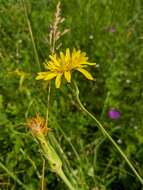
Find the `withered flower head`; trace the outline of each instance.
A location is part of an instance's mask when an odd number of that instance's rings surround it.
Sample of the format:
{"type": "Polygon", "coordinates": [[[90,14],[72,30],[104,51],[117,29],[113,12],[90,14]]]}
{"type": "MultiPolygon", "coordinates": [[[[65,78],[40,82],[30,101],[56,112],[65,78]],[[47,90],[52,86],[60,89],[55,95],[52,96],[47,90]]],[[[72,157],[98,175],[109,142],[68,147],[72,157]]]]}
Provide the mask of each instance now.
{"type": "Polygon", "coordinates": [[[48,134],[46,133],[50,130],[46,125],[46,121],[41,117],[39,117],[41,116],[37,113],[35,117],[31,119],[28,120],[28,125],[27,123],[28,128],[30,128],[33,134],[39,134],[37,133],[48,134]]]}

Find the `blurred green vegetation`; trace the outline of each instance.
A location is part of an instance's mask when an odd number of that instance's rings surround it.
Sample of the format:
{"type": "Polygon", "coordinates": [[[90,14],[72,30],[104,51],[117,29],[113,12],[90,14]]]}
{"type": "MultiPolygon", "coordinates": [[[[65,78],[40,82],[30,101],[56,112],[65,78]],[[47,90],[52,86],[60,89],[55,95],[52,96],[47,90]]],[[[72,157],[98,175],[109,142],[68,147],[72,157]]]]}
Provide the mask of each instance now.
{"type": "MultiPolygon", "coordinates": [[[[97,67],[90,70],[96,81],[87,81],[80,75],[75,77],[79,86],[81,99],[89,110],[98,118],[114,138],[116,140],[142,176],[143,176],[143,89],[142,81],[143,71],[143,2],[140,0],[75,0],[61,0],[62,12],[62,16],[66,19],[63,27],[70,28],[70,32],[62,37],[62,46],[60,50],[66,49],[67,47],[80,49],[86,52],[91,62],[97,62],[97,67]],[[121,118],[115,121],[108,118],[107,113],[110,108],[115,108],[121,112],[121,118]]],[[[0,91],[0,161],[25,184],[32,190],[40,188],[40,178],[43,160],[39,148],[26,127],[26,121],[38,112],[45,118],[47,103],[47,87],[45,83],[40,81],[36,81],[35,77],[38,70],[32,43],[23,6],[22,1],[18,0],[0,0],[0,91]]],[[[65,134],[78,152],[86,180],[90,190],[98,189],[105,190],[141,190],[142,187],[119,154],[102,134],[97,129],[93,121],[83,114],[78,107],[75,98],[71,92],[69,86],[63,82],[61,89],[57,90],[52,82],[52,89],[50,105],[50,120],[49,125],[53,130],[58,141],[69,158],[70,162],[76,173],[79,163],[69,143],[63,134],[65,134]]],[[[36,1],[34,0],[25,1],[28,12],[28,17],[30,21],[42,70],[44,60],[48,58],[50,52],[47,40],[50,25],[52,22],[57,1],[47,0],[36,1]]],[[[18,190],[23,189],[0,167],[0,190],[18,190]]],[[[45,189],[66,189],[65,185],[53,174],[46,167],[45,172],[45,189]]]]}

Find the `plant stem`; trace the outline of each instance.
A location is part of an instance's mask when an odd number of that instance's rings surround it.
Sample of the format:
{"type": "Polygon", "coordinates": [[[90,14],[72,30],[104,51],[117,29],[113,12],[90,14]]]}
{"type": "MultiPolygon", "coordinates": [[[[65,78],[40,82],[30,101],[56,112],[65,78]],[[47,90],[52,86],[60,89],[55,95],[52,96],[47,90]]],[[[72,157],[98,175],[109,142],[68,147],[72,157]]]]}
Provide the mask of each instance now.
{"type": "Polygon", "coordinates": [[[87,110],[83,105],[80,100],[79,95],[79,91],[76,83],[75,82],[76,94],[77,102],[78,102],[82,110],[89,116],[97,123],[98,127],[102,132],[112,143],[116,148],[121,155],[129,166],[138,179],[141,183],[143,186],[143,180],[142,178],[132,164],[125,154],[122,150],[117,144],[107,131],[105,129],[102,125],[96,118],[96,117],[87,110]]]}
{"type": "Polygon", "coordinates": [[[3,164],[3,163],[0,162],[0,167],[3,168],[4,171],[14,180],[24,189],[26,190],[30,190],[27,186],[22,183],[17,177],[17,176],[14,175],[13,172],[9,171],[3,164]]]}
{"type": "Polygon", "coordinates": [[[51,88],[51,80],[49,83],[48,90],[47,101],[47,105],[46,118],[46,126],[48,123],[49,114],[50,102],[51,88]]]}
{"type": "Polygon", "coordinates": [[[71,190],[75,190],[75,189],[72,185],[68,179],[65,175],[63,171],[62,171],[59,173],[58,174],[60,177],[69,188],[71,190]]]}
{"type": "Polygon", "coordinates": [[[45,159],[43,159],[43,164],[42,171],[41,184],[41,190],[44,190],[45,178],[44,179],[45,171],[45,159]]]}
{"type": "Polygon", "coordinates": [[[38,136],[37,136],[40,143],[45,157],[48,161],[52,171],[56,173],[63,181],[69,188],[71,190],[75,190],[75,189],[64,173],[62,169],[62,162],[60,158],[56,152],[55,150],[50,143],[41,132],[40,134],[39,132],[38,136]]]}
{"type": "Polygon", "coordinates": [[[107,95],[104,102],[103,108],[101,114],[101,118],[100,116],[101,120],[104,118],[105,112],[107,108],[110,95],[110,90],[109,92],[108,90],[107,95]]]}
{"type": "Polygon", "coordinates": [[[32,43],[35,56],[35,60],[37,63],[39,71],[41,70],[41,68],[39,58],[37,51],[36,46],[34,39],[34,38],[31,25],[30,21],[28,17],[28,14],[27,9],[25,4],[25,0],[22,0],[22,3],[24,8],[25,16],[27,23],[30,35],[32,43]]]}

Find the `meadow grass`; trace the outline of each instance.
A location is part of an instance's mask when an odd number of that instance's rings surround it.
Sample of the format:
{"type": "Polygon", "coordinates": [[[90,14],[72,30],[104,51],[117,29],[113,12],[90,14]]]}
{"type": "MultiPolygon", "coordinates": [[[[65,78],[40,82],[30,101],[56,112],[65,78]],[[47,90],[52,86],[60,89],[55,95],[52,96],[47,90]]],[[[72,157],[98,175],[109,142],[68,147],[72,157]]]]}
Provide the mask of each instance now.
{"type": "MultiPolygon", "coordinates": [[[[140,0],[123,0],[119,1],[103,0],[73,0],[69,1],[65,0],[61,0],[62,16],[66,18],[62,29],[69,28],[70,32],[63,36],[61,40],[62,44],[60,50],[66,49],[67,47],[80,49],[86,52],[91,62],[96,62],[97,66],[90,70],[96,80],[90,82],[86,80],[81,76],[74,75],[80,90],[80,96],[83,103],[102,123],[105,128],[126,154],[142,177],[143,175],[143,141],[142,137],[143,133],[143,120],[142,116],[143,110],[143,88],[142,84],[143,64],[143,45],[142,41],[143,17],[142,13],[143,5],[140,0]],[[107,113],[110,108],[115,108],[120,111],[122,117],[118,120],[113,120],[108,117],[107,113]]],[[[10,190],[14,189],[18,190],[23,188],[31,190],[39,189],[43,190],[48,189],[68,189],[54,174],[49,171],[49,165],[43,161],[43,156],[36,142],[26,128],[26,123],[27,119],[33,117],[37,111],[44,117],[47,110],[47,84],[35,80],[36,74],[40,69],[44,70],[43,61],[48,58],[50,52],[50,48],[47,41],[57,2],[58,1],[42,0],[40,1],[0,0],[0,32],[1,36],[0,51],[0,57],[1,61],[0,68],[0,140],[0,189],[5,190],[10,190]]],[[[52,142],[54,147],[58,152],[64,164],[64,171],[74,185],[77,180],[81,189],[98,190],[139,190],[143,187],[134,175],[124,160],[120,156],[110,143],[107,138],[103,136],[91,119],[82,114],[75,98],[71,91],[70,86],[63,82],[61,90],[55,90],[53,81],[51,84],[51,91],[49,119],[49,125],[52,129],[51,135],[52,142]],[[55,137],[52,136],[53,132],[55,137]]]]}

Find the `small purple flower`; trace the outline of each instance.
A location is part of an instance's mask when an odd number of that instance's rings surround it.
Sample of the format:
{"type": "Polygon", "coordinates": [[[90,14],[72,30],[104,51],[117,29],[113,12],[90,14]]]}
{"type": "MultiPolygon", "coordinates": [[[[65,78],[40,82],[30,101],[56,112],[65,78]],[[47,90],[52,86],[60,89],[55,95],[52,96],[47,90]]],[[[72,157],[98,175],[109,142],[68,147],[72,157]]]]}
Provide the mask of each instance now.
{"type": "Polygon", "coordinates": [[[114,108],[110,108],[108,112],[108,115],[110,119],[117,120],[121,117],[121,113],[117,110],[114,108]]]}
{"type": "Polygon", "coordinates": [[[109,32],[111,33],[115,33],[116,32],[116,28],[115,27],[111,27],[110,29],[109,27],[109,32]]]}

